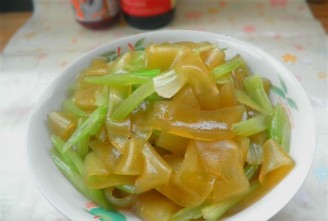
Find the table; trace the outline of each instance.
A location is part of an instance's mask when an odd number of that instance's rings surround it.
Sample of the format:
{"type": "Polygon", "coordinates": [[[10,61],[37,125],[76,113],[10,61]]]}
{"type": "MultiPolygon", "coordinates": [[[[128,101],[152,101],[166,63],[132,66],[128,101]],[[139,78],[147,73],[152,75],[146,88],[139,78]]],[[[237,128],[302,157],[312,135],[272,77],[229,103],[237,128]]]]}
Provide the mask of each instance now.
{"type": "MultiPolygon", "coordinates": [[[[122,22],[108,30],[95,32],[84,29],[75,22],[72,15],[68,0],[34,0],[38,3],[32,18],[27,23],[10,41],[6,48],[0,55],[0,143],[0,149],[2,156],[0,163],[0,220],[9,221],[23,220],[48,221],[64,221],[68,220],[54,209],[38,192],[28,170],[25,154],[27,125],[33,109],[44,89],[70,64],[83,54],[109,41],[125,36],[142,32],[128,26],[122,22]]],[[[296,221],[308,220],[324,221],[328,219],[327,208],[328,158],[328,138],[327,55],[327,35],[320,24],[312,17],[311,12],[304,0],[254,0],[250,1],[238,0],[203,0],[203,4],[198,4],[199,0],[179,0],[176,19],[164,29],[188,29],[218,32],[237,38],[258,46],[272,55],[286,66],[302,84],[312,104],[315,114],[317,137],[317,152],[312,169],[304,185],[288,205],[270,220],[275,221],[285,220],[296,221]]],[[[324,10],[313,8],[326,25],[326,14],[324,10]]]]}
{"type": "MultiPolygon", "coordinates": [[[[32,13],[30,12],[17,12],[13,13],[4,13],[0,14],[1,27],[0,31],[2,36],[1,35],[0,42],[0,51],[2,51],[14,33],[31,17],[32,13]]],[[[326,0],[324,2],[320,4],[316,3],[308,3],[315,18],[319,20],[323,26],[327,34],[328,32],[328,1],[326,0]]]]}
{"type": "Polygon", "coordinates": [[[22,27],[26,22],[32,15],[32,12],[17,12],[13,13],[1,13],[0,16],[0,31],[1,35],[0,40],[0,50],[1,52],[10,39],[20,27],[22,27]]]}

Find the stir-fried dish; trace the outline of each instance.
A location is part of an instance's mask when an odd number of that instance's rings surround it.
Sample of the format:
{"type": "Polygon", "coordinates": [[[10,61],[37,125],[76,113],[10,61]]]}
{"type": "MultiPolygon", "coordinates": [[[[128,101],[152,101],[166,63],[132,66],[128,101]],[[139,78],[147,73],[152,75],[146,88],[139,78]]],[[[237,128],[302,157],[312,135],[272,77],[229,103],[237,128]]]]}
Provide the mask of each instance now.
{"type": "Polygon", "coordinates": [[[103,56],[95,58],[87,68],[77,75],[76,82],[69,90],[67,100],[63,101],[61,110],[49,113],[48,120],[53,146],[51,153],[53,161],[61,171],[80,192],[104,209],[129,209],[145,221],[217,220],[234,212],[251,202],[250,199],[279,182],[294,167],[294,162],[288,154],[291,129],[289,119],[283,105],[279,103],[273,105],[269,99],[270,81],[257,75],[251,74],[244,59],[238,55],[226,61],[225,52],[216,45],[205,42],[196,43],[188,42],[151,44],[143,51],[130,51],[110,62],[103,56]]]}

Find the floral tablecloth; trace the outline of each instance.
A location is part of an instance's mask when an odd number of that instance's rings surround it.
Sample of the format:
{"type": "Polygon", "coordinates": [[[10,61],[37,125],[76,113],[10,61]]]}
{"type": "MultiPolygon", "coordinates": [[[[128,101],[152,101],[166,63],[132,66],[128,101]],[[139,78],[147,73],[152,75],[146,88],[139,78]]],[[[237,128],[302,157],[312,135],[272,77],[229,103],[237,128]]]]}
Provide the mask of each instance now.
{"type": "MultiPolygon", "coordinates": [[[[71,8],[68,0],[35,0],[35,11],[31,19],[15,35],[0,56],[0,149],[1,153],[0,168],[0,220],[7,221],[27,220],[44,221],[63,221],[68,220],[52,207],[48,201],[41,196],[33,182],[26,160],[26,137],[27,125],[33,108],[47,85],[76,59],[92,49],[118,38],[143,32],[128,26],[123,20],[108,30],[92,31],[83,28],[74,21],[71,8]]],[[[304,0],[220,0],[178,0],[176,7],[176,16],[174,21],[163,29],[188,29],[215,32],[224,34],[244,40],[261,48],[274,56],[288,67],[303,86],[309,97],[315,112],[317,136],[317,149],[314,163],[309,175],[302,188],[287,206],[270,220],[275,221],[287,220],[292,221],[311,220],[315,221],[328,220],[327,206],[328,176],[328,146],[327,139],[328,131],[327,58],[327,36],[318,21],[314,19],[304,0]]]]}

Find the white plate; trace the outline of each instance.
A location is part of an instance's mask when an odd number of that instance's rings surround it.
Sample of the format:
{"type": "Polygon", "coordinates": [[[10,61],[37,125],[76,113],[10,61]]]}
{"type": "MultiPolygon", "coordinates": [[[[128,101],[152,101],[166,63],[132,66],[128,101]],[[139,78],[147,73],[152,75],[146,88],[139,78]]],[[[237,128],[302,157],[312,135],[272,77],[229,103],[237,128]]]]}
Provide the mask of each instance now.
{"type": "MultiPolygon", "coordinates": [[[[151,43],[186,41],[207,41],[218,44],[222,48],[228,48],[226,52],[229,58],[237,53],[241,54],[246,61],[252,72],[258,74],[271,80],[274,85],[282,90],[284,94],[270,92],[273,103],[282,102],[287,109],[292,122],[291,147],[290,155],[296,162],[295,168],[271,191],[261,199],[246,209],[224,220],[232,221],[267,220],[279,211],[292,199],[303,183],[310,169],[315,150],[315,129],[312,108],[305,92],[292,73],[273,57],[259,49],[242,41],[222,35],[204,32],[176,30],[174,31],[166,31],[150,32],[131,36],[117,40],[96,49],[83,56],[75,62],[52,83],[50,87],[46,90],[34,111],[29,127],[27,145],[28,143],[27,153],[32,173],[41,192],[53,206],[70,219],[76,221],[87,221],[94,220],[94,216],[88,210],[95,214],[96,208],[90,204],[88,200],[75,189],[58,170],[51,160],[49,150],[51,146],[47,125],[47,115],[50,111],[58,109],[65,98],[67,89],[74,81],[75,75],[88,66],[93,58],[107,51],[113,51],[113,54],[122,53],[135,47],[143,47],[151,43]]],[[[140,220],[130,213],[124,213],[128,220],[140,220]]]]}

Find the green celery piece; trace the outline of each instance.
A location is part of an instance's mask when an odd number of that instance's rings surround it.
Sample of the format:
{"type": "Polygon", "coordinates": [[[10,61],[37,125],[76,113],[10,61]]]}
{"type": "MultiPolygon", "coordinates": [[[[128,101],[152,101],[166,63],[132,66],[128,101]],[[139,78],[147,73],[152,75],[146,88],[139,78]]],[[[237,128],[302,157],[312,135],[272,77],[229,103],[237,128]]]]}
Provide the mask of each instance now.
{"type": "Polygon", "coordinates": [[[102,190],[92,190],[86,187],[83,181],[83,178],[76,172],[75,172],[73,168],[68,165],[58,151],[54,148],[50,149],[51,154],[51,158],[58,168],[62,173],[71,183],[76,189],[88,198],[104,209],[109,210],[113,210],[113,208],[108,202],[106,199],[102,190]]]}
{"type": "MultiPolygon", "coordinates": [[[[76,151],[84,161],[85,157],[89,151],[90,135],[86,135],[78,141],[75,145],[76,149],[76,151]]],[[[78,122],[78,127],[87,119],[85,118],[80,118],[78,122]]]]}
{"type": "Polygon", "coordinates": [[[151,78],[158,76],[161,72],[160,69],[152,69],[148,70],[143,70],[133,71],[129,73],[123,74],[111,74],[107,75],[99,76],[88,77],[84,79],[84,81],[90,83],[106,85],[111,86],[124,86],[138,84],[142,84],[146,82],[151,78]]]}
{"type": "Polygon", "coordinates": [[[105,85],[110,86],[124,86],[138,84],[142,84],[147,82],[150,80],[149,77],[135,75],[133,74],[111,74],[107,75],[90,77],[85,78],[84,81],[90,83],[105,85]]]}
{"type": "Polygon", "coordinates": [[[232,130],[236,135],[243,136],[249,136],[258,133],[267,129],[269,125],[269,123],[270,117],[266,115],[261,114],[246,120],[247,121],[243,121],[233,124],[232,126],[232,130]]]}
{"type": "Polygon", "coordinates": [[[268,129],[268,133],[269,139],[273,139],[279,143],[284,149],[287,152],[291,151],[290,150],[290,142],[291,130],[291,126],[288,115],[280,104],[277,104],[275,108],[274,107],[273,116],[271,122],[268,129]]]}
{"type": "Polygon", "coordinates": [[[153,83],[154,82],[150,81],[146,83],[137,88],[136,90],[115,109],[112,115],[112,119],[116,121],[120,121],[123,120],[138,106],[149,96],[153,93],[155,92],[153,83]]]}
{"type": "Polygon", "coordinates": [[[235,95],[238,102],[245,105],[250,107],[255,110],[261,112],[265,114],[271,114],[267,110],[263,108],[251,99],[248,95],[241,91],[236,89],[235,91],[235,95]]]}
{"type": "Polygon", "coordinates": [[[87,116],[87,113],[78,107],[71,99],[68,99],[63,102],[62,106],[64,110],[65,111],[77,117],[83,117],[87,116]]]}
{"type": "Polygon", "coordinates": [[[87,189],[89,190],[88,195],[90,199],[94,202],[100,207],[106,210],[111,211],[109,210],[115,211],[114,207],[109,203],[102,189],[87,189]]]}
{"type": "Polygon", "coordinates": [[[64,142],[60,137],[53,135],[51,136],[51,140],[53,144],[57,150],[61,155],[61,156],[67,160],[67,162],[70,162],[70,164],[74,165],[74,166],[81,176],[83,173],[84,167],[84,163],[80,156],[73,150],[71,149],[66,150],[68,151],[63,151],[64,142]]]}
{"type": "Polygon", "coordinates": [[[75,146],[76,146],[76,151],[83,160],[85,159],[85,157],[89,151],[90,136],[87,135],[85,136],[78,141],[77,142],[75,146]]]}
{"type": "Polygon", "coordinates": [[[220,218],[229,210],[243,200],[253,193],[256,190],[260,187],[260,184],[258,180],[250,184],[250,188],[248,192],[232,198],[224,200],[216,204],[209,205],[203,208],[202,211],[203,216],[205,220],[210,221],[216,221],[220,218]]]}
{"type": "MultiPolygon", "coordinates": [[[[89,151],[89,149],[90,135],[86,135],[78,141],[77,142],[75,145],[76,149],[76,151],[84,161],[85,157],[89,151]]],[[[87,119],[85,118],[81,117],[83,118],[79,118],[78,123],[78,127],[87,119]]]]}
{"type": "Polygon", "coordinates": [[[248,165],[244,167],[244,172],[246,176],[249,179],[247,180],[251,180],[255,177],[254,176],[256,173],[259,167],[258,165],[248,165]]]}
{"type": "Polygon", "coordinates": [[[121,185],[115,186],[115,187],[120,190],[129,194],[133,194],[137,193],[135,191],[135,186],[133,185],[123,184],[125,185],[121,185]]]}
{"type": "Polygon", "coordinates": [[[53,161],[59,169],[65,176],[73,185],[74,187],[82,193],[87,196],[88,194],[88,190],[86,186],[84,184],[82,180],[80,175],[71,167],[67,163],[59,152],[54,148],[53,147],[50,151],[51,153],[51,157],[53,161]]]}
{"type": "Polygon", "coordinates": [[[212,72],[215,80],[217,80],[223,76],[231,72],[237,68],[241,65],[242,65],[243,61],[239,56],[236,56],[229,61],[225,63],[214,68],[213,68],[212,72]]]}
{"type": "Polygon", "coordinates": [[[227,74],[217,79],[216,80],[216,84],[222,85],[232,81],[232,78],[231,74],[227,74]]]}
{"type": "Polygon", "coordinates": [[[74,145],[84,137],[89,135],[93,135],[97,133],[97,132],[104,123],[105,120],[108,107],[107,104],[97,108],[92,114],[90,114],[88,118],[79,126],[69,138],[64,145],[63,150],[66,151],[74,145]]]}
{"type": "Polygon", "coordinates": [[[261,77],[258,75],[253,75],[246,77],[244,80],[244,84],[246,88],[247,91],[253,100],[255,102],[260,106],[266,110],[267,112],[271,113],[273,109],[272,106],[271,102],[269,98],[264,89],[261,77]]]}
{"type": "Polygon", "coordinates": [[[200,218],[203,216],[202,211],[203,207],[204,209],[204,204],[202,204],[198,206],[193,208],[184,208],[180,210],[168,219],[167,221],[187,221],[200,218]]]}
{"type": "Polygon", "coordinates": [[[152,78],[158,76],[161,72],[161,70],[159,69],[152,69],[148,70],[143,70],[132,72],[131,74],[138,76],[152,78]]]}

